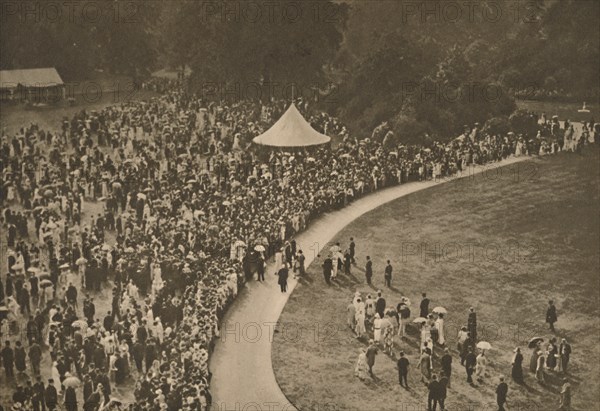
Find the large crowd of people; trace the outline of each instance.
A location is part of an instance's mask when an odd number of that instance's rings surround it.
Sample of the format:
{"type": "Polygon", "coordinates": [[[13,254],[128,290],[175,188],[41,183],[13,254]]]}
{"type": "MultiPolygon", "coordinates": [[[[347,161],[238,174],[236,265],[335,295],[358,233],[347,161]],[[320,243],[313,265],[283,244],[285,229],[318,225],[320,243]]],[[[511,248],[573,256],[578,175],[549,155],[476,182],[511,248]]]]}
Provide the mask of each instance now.
{"type": "Polygon", "coordinates": [[[283,152],[252,146],[251,139],[267,129],[287,109],[287,101],[218,103],[204,101],[173,84],[147,86],[162,93],[159,97],[109,106],[97,111],[83,110],[62,122],[58,130],[43,130],[33,123],[13,133],[2,132],[0,155],[3,240],[7,247],[6,272],[0,282],[2,359],[7,386],[14,388],[13,402],[24,409],[51,410],[62,404],[69,410],[107,410],[120,402],[113,393],[130,378],[135,379],[135,402],[129,405],[132,410],[205,410],[211,406],[209,356],[219,332],[219,322],[240,287],[313,218],[330,209],[339,208],[361,196],[386,186],[453,175],[473,164],[483,164],[516,155],[548,154],[594,141],[589,134],[560,130],[548,122],[537,136],[488,135],[476,125],[448,143],[389,147],[390,131],[386,125],[378,127],[370,138],[357,139],[336,118],[314,111],[310,103],[299,99],[295,103],[315,129],[335,138],[336,145],[283,152]],[[107,312],[100,314],[98,300],[107,289],[111,300],[107,312]],[[39,368],[45,361],[52,365],[49,373],[39,368]]]}

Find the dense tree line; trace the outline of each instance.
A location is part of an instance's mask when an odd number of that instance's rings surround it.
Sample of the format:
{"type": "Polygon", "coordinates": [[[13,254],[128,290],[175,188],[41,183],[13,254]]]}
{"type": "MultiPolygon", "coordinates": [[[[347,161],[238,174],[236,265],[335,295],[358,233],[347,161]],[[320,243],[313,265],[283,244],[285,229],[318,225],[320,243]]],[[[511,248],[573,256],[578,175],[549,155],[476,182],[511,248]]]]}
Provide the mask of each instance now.
{"type": "Polygon", "coordinates": [[[151,70],[167,66],[174,68],[191,67],[193,71],[189,84],[190,90],[204,92],[207,84],[218,84],[222,91],[210,96],[217,98],[225,97],[222,90],[230,90],[229,97],[243,96],[252,87],[252,96],[281,97],[284,93],[268,87],[274,84],[284,87],[293,83],[307,99],[319,97],[322,108],[337,114],[361,136],[386,119],[399,138],[409,140],[432,134],[440,136],[456,134],[464,124],[495,118],[494,124],[504,124],[515,108],[514,98],[567,98],[597,102],[599,94],[600,51],[600,2],[571,0],[503,0],[470,2],[438,0],[379,0],[234,1],[209,2],[197,1],[147,1],[79,0],[74,10],[61,10],[62,16],[58,19],[42,7],[35,13],[3,6],[1,32],[2,68],[16,68],[54,66],[68,80],[86,75],[90,70],[99,69],[135,76],[147,75],[151,70]],[[256,85],[269,89],[257,93],[256,85]]]}

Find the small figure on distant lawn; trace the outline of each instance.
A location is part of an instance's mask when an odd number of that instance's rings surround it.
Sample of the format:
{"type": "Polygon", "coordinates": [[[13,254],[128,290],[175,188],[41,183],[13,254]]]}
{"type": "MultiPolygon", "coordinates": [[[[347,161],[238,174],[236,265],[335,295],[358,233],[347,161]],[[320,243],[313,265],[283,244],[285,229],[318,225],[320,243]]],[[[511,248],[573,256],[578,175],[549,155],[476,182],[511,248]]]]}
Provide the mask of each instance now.
{"type": "Polygon", "coordinates": [[[557,321],[557,315],[556,308],[553,301],[551,299],[548,303],[548,307],[546,313],[546,321],[549,325],[549,329],[553,332],[555,332],[554,323],[558,322],[557,321]]]}
{"type": "Polygon", "coordinates": [[[304,277],[305,273],[305,257],[302,250],[298,250],[297,254],[296,259],[298,265],[299,275],[304,277]]]}
{"type": "Polygon", "coordinates": [[[470,334],[470,338],[472,339],[473,343],[477,343],[477,316],[474,307],[470,307],[468,317],[467,327],[470,334]]]}
{"type": "Polygon", "coordinates": [[[355,249],[356,245],[354,241],[353,237],[351,237],[350,240],[349,250],[352,264],[356,264],[355,255],[355,249]]]}
{"type": "Polygon", "coordinates": [[[355,305],[353,301],[351,301],[347,307],[347,323],[351,330],[355,330],[356,313],[356,309],[355,305]]]}
{"type": "Polygon", "coordinates": [[[355,321],[356,322],[355,327],[355,333],[358,338],[362,337],[362,335],[366,333],[365,322],[365,305],[359,297],[356,302],[355,321]]]}
{"type": "Polygon", "coordinates": [[[373,273],[372,262],[369,255],[366,258],[367,260],[365,268],[365,275],[367,284],[371,284],[373,273]]]}
{"type": "Polygon", "coordinates": [[[391,285],[393,268],[391,264],[390,260],[387,260],[387,264],[385,268],[384,277],[386,286],[391,289],[391,285]]]}
{"type": "Polygon", "coordinates": [[[363,347],[359,350],[359,354],[355,369],[355,375],[362,380],[369,378],[369,367],[367,362],[366,351],[363,347]]]}
{"type": "Polygon", "coordinates": [[[331,279],[333,268],[333,261],[330,254],[324,261],[322,265],[324,278],[327,284],[331,286],[331,279]]]}
{"type": "Polygon", "coordinates": [[[421,380],[425,385],[429,384],[429,381],[431,377],[432,366],[431,361],[431,356],[428,349],[423,350],[419,360],[419,368],[421,372],[421,380]]]}
{"type": "Polygon", "coordinates": [[[420,305],[420,317],[427,318],[429,313],[429,306],[430,300],[427,298],[426,293],[422,293],[422,299],[420,305]]]}
{"type": "Polygon", "coordinates": [[[567,340],[563,338],[559,347],[560,363],[559,362],[560,371],[566,374],[570,358],[571,352],[571,346],[567,341],[567,340]]]}
{"type": "Polygon", "coordinates": [[[511,375],[514,381],[519,384],[523,384],[523,372],[522,368],[523,356],[521,353],[520,348],[516,347],[514,351],[514,355],[512,359],[512,368],[511,375]]]}
{"type": "Polygon", "coordinates": [[[373,374],[373,370],[372,370],[375,363],[375,358],[378,352],[378,350],[377,346],[373,340],[369,340],[369,346],[366,351],[367,362],[370,375],[372,376],[373,374]]]}
{"type": "Polygon", "coordinates": [[[277,274],[279,278],[278,279],[278,283],[280,286],[281,292],[283,293],[287,292],[287,282],[289,274],[289,273],[286,262],[281,267],[277,274]]]}
{"type": "Polygon", "coordinates": [[[562,410],[567,411],[571,409],[571,388],[570,384],[567,379],[564,379],[560,394],[559,409],[562,410]]]}
{"type": "Polygon", "coordinates": [[[401,351],[399,355],[400,358],[398,359],[397,364],[399,375],[399,384],[405,388],[409,389],[407,380],[409,365],[409,361],[405,356],[405,355],[404,351],[401,351]]]}
{"type": "Polygon", "coordinates": [[[464,365],[466,370],[467,378],[467,383],[473,385],[473,381],[472,376],[475,370],[477,361],[477,358],[474,353],[472,347],[468,347],[468,352],[465,357],[465,363],[464,365]]]}
{"type": "Polygon", "coordinates": [[[496,389],[496,398],[498,407],[498,411],[503,411],[505,410],[504,405],[506,403],[507,399],[508,390],[508,386],[504,380],[504,377],[500,377],[500,381],[496,389]]]}

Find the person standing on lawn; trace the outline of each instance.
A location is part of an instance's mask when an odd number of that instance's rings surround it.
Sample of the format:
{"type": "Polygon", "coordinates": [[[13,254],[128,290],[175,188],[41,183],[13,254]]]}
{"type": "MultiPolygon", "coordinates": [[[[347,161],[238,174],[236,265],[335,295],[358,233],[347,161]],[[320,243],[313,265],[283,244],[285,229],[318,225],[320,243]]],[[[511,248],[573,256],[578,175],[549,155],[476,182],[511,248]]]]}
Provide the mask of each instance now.
{"type": "Polygon", "coordinates": [[[560,366],[561,373],[562,372],[566,374],[567,372],[568,365],[570,360],[571,350],[571,346],[567,341],[565,338],[563,338],[559,347],[560,362],[559,366],[560,366]]]}
{"type": "Polygon", "coordinates": [[[350,243],[349,248],[351,260],[352,264],[356,265],[355,254],[356,256],[355,249],[356,245],[354,241],[353,237],[350,238],[350,243]]]}
{"type": "Polygon", "coordinates": [[[523,356],[520,351],[520,348],[516,347],[514,351],[514,355],[512,361],[512,368],[511,375],[514,381],[519,384],[523,384],[523,370],[522,368],[523,356]]]}
{"type": "Polygon", "coordinates": [[[278,279],[278,283],[280,286],[281,292],[283,293],[287,292],[287,281],[289,273],[288,270],[287,265],[285,262],[281,267],[277,274],[279,278],[278,279]]]}
{"type": "Polygon", "coordinates": [[[402,386],[407,389],[409,388],[407,379],[409,366],[409,360],[405,356],[404,350],[399,353],[399,358],[397,362],[397,366],[399,374],[399,382],[400,386],[402,386]]]}
{"type": "Polygon", "coordinates": [[[377,298],[375,303],[376,311],[379,315],[380,318],[384,318],[384,316],[386,305],[386,301],[384,297],[382,295],[382,291],[378,290],[377,294],[377,298]]]}
{"type": "Polygon", "coordinates": [[[567,379],[564,379],[562,388],[561,388],[559,404],[559,409],[562,410],[567,411],[571,409],[571,388],[570,384],[567,379]]]}
{"type": "Polygon", "coordinates": [[[355,330],[356,313],[356,309],[355,305],[353,301],[350,301],[350,302],[347,307],[347,323],[351,330],[355,330]]]}
{"type": "Polygon", "coordinates": [[[444,348],[444,354],[441,358],[441,365],[443,373],[447,380],[447,387],[450,388],[451,386],[452,361],[452,357],[450,353],[448,348],[444,348]]]}
{"type": "Polygon", "coordinates": [[[557,321],[557,315],[556,308],[552,299],[548,303],[548,307],[546,311],[546,321],[549,325],[549,329],[553,332],[555,332],[554,323],[558,322],[557,321]]]}
{"type": "Polygon", "coordinates": [[[378,349],[377,346],[373,340],[369,340],[369,347],[368,347],[366,352],[367,362],[369,370],[369,373],[372,377],[373,373],[373,370],[372,370],[375,363],[375,358],[378,353],[378,349]]]}
{"type": "Polygon", "coordinates": [[[422,351],[419,361],[419,368],[421,372],[421,381],[426,385],[428,384],[431,377],[432,364],[431,363],[431,356],[427,349],[422,351]]]}
{"type": "Polygon", "coordinates": [[[387,260],[387,264],[385,268],[384,277],[386,286],[391,289],[391,285],[393,268],[390,262],[390,260],[387,260]]]}
{"type": "Polygon", "coordinates": [[[473,343],[475,344],[477,341],[477,316],[474,307],[470,307],[468,316],[468,320],[467,325],[469,333],[473,343]]]}
{"type": "Polygon", "coordinates": [[[367,284],[371,284],[373,273],[372,262],[369,255],[366,258],[367,260],[365,268],[365,275],[367,284]]]}
{"type": "Polygon", "coordinates": [[[467,383],[473,385],[473,381],[472,376],[475,370],[476,365],[477,361],[477,358],[474,353],[472,347],[469,347],[467,353],[465,357],[465,367],[467,375],[467,383]]]}
{"type": "Polygon", "coordinates": [[[302,250],[298,250],[296,257],[296,260],[298,264],[299,275],[304,277],[305,273],[305,257],[302,250]]]}
{"type": "MultiPolygon", "coordinates": [[[[428,387],[428,411],[436,411],[439,402],[441,398],[441,392],[442,388],[439,381],[437,379],[437,375],[433,374],[431,378],[431,382],[429,382],[428,387]]],[[[443,411],[443,407],[442,408],[443,411]]]]}
{"type": "Polygon", "coordinates": [[[422,293],[422,299],[420,305],[420,317],[427,318],[429,313],[429,306],[430,300],[427,298],[426,293],[422,293]]]}
{"type": "Polygon", "coordinates": [[[322,265],[324,278],[326,282],[327,285],[331,285],[331,279],[333,268],[333,261],[330,254],[324,261],[322,265]]]}
{"type": "Polygon", "coordinates": [[[496,398],[498,407],[498,411],[505,411],[505,410],[504,406],[507,400],[508,386],[506,382],[504,381],[504,377],[500,377],[500,382],[497,387],[496,390],[496,398]]]}

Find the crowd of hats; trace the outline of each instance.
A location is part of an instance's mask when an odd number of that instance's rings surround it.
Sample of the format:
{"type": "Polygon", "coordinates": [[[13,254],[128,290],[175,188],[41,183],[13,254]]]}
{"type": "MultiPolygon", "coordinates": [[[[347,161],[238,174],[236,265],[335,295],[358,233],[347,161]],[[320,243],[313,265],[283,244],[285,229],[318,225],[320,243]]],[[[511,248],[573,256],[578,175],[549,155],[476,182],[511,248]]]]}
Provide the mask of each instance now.
{"type": "Polygon", "coordinates": [[[237,259],[261,246],[269,254],[321,212],[344,205],[363,194],[392,184],[455,174],[469,165],[500,160],[514,154],[522,139],[511,133],[502,136],[483,133],[477,125],[449,143],[431,142],[427,147],[418,145],[385,147],[391,132],[385,124],[375,130],[371,138],[355,139],[336,118],[314,111],[305,100],[296,103],[317,130],[337,138],[335,148],[323,147],[306,150],[261,152],[251,148],[251,139],[273,123],[290,102],[277,101],[266,104],[247,100],[231,104],[205,102],[171,84],[160,97],[110,106],[98,111],[81,111],[63,122],[60,132],[47,132],[32,124],[11,136],[3,133],[0,159],[2,167],[1,198],[9,201],[18,200],[25,211],[4,211],[9,226],[29,215],[35,220],[36,236],[44,246],[55,287],[60,265],[67,263],[76,270],[81,257],[85,258],[84,278],[93,270],[115,274],[116,298],[119,302],[132,297],[126,290],[130,281],[145,294],[150,293],[150,300],[134,303],[129,312],[117,317],[130,326],[135,320],[135,310],[146,304],[172,330],[160,345],[159,372],[141,376],[136,392],[140,409],[198,409],[199,398],[209,399],[207,359],[212,341],[218,331],[218,320],[234,294],[230,285],[229,274],[243,271],[237,259]],[[105,211],[87,223],[81,216],[89,214],[85,200],[105,202],[105,211]],[[117,233],[114,243],[108,246],[105,231],[117,233]],[[153,281],[159,271],[161,281],[153,281]]]}

